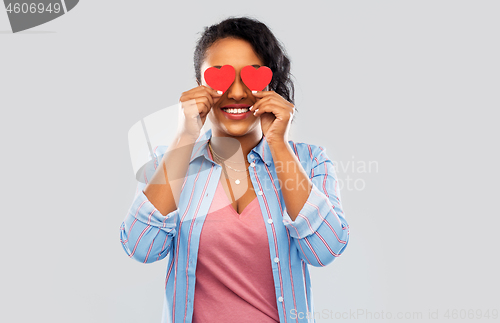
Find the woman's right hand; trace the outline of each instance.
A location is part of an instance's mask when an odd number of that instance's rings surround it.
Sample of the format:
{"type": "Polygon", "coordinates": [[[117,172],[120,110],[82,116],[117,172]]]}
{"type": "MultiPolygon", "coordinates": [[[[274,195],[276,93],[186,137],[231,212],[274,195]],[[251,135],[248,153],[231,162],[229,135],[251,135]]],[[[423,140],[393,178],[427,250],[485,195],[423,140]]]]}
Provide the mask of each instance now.
{"type": "Polygon", "coordinates": [[[179,100],[180,104],[179,121],[179,128],[178,130],[180,134],[186,136],[196,139],[199,137],[201,130],[210,111],[223,94],[218,94],[215,90],[207,86],[201,85],[185,92],[183,92],[179,100]]]}

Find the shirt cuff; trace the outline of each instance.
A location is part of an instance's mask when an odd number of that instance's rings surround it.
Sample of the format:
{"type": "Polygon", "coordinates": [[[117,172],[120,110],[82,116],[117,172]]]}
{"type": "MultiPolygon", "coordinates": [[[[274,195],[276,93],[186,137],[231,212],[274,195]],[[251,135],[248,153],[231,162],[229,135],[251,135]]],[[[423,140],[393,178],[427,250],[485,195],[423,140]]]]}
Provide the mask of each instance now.
{"type": "Polygon", "coordinates": [[[129,214],[135,218],[139,221],[145,223],[154,227],[163,228],[169,231],[176,226],[179,212],[178,209],[174,210],[165,216],[159,212],[149,200],[144,193],[142,189],[140,189],[130,209],[129,214]]]}
{"type": "Polygon", "coordinates": [[[313,183],[311,191],[306,202],[296,218],[292,221],[285,207],[283,214],[283,223],[288,229],[292,237],[299,239],[303,238],[312,234],[314,234],[330,212],[333,212],[334,207],[324,193],[318,189],[316,185],[313,183]]]}

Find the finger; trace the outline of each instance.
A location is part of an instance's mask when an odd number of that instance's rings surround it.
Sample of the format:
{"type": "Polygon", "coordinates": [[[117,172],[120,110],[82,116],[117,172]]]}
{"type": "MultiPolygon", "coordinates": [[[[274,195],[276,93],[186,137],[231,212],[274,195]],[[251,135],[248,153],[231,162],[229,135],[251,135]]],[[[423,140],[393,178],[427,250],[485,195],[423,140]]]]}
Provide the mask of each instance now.
{"type": "Polygon", "coordinates": [[[220,94],[219,94],[213,89],[209,87],[202,85],[181,94],[183,96],[192,98],[194,96],[199,96],[203,94],[211,96],[215,98],[215,97],[219,97],[222,95],[220,94]]]}
{"type": "Polygon", "coordinates": [[[208,104],[211,108],[213,106],[215,102],[214,103],[214,98],[209,92],[205,91],[204,91],[200,94],[200,98],[204,98],[204,99],[208,100],[208,104]]]}
{"type": "Polygon", "coordinates": [[[221,97],[223,95],[222,91],[217,91],[214,89],[208,86],[203,85],[199,87],[201,87],[205,89],[211,96],[215,98],[216,97],[221,97]]]}
{"type": "Polygon", "coordinates": [[[199,116],[202,118],[206,117],[210,111],[211,107],[207,105],[206,102],[196,102],[199,113],[199,116]]]}
{"type": "Polygon", "coordinates": [[[181,98],[181,102],[193,99],[198,100],[202,99],[200,98],[206,98],[204,99],[208,100],[210,106],[214,106],[214,99],[210,94],[209,92],[204,89],[199,89],[190,93],[183,94],[181,98]]]}
{"type": "Polygon", "coordinates": [[[263,97],[267,95],[271,95],[276,92],[274,91],[252,91],[252,94],[256,97],[263,97]]]}
{"type": "Polygon", "coordinates": [[[209,87],[205,86],[201,86],[197,88],[196,87],[194,94],[198,96],[203,95],[212,98],[216,98],[222,96],[216,92],[218,91],[216,91],[209,87]]]}
{"type": "Polygon", "coordinates": [[[191,99],[191,100],[182,101],[181,104],[182,113],[186,119],[191,119],[199,115],[199,110],[195,99],[191,99]]]}
{"type": "Polygon", "coordinates": [[[181,98],[181,102],[183,105],[184,106],[191,105],[195,104],[199,102],[203,102],[207,104],[209,106],[211,106],[211,98],[210,98],[206,96],[186,96],[188,97],[183,97],[181,98]]]}
{"type": "MultiPolygon", "coordinates": [[[[197,104],[201,104],[204,105],[203,111],[207,110],[207,114],[209,112],[212,106],[212,103],[213,99],[211,98],[205,97],[207,96],[203,96],[196,99],[197,104]]],[[[199,110],[201,114],[202,111],[203,110],[199,110]]]]}
{"type": "Polygon", "coordinates": [[[211,108],[210,102],[209,101],[207,97],[198,97],[198,98],[187,100],[180,103],[182,103],[182,107],[186,116],[186,117],[191,118],[196,117],[199,115],[204,115],[208,114],[211,108]]]}
{"type": "Polygon", "coordinates": [[[250,109],[250,111],[254,111],[260,108],[265,105],[270,103],[272,98],[270,97],[266,97],[259,100],[255,103],[254,104],[250,109]]]}
{"type": "Polygon", "coordinates": [[[280,107],[272,104],[268,104],[254,111],[253,115],[257,117],[265,113],[271,113],[275,115],[275,116],[281,113],[280,109],[281,111],[280,107]]]}
{"type": "Polygon", "coordinates": [[[270,97],[275,99],[279,102],[281,102],[286,105],[291,107],[295,106],[290,102],[288,101],[280,95],[274,91],[252,91],[253,94],[258,100],[259,101],[266,97],[270,97]]]}
{"type": "Polygon", "coordinates": [[[257,117],[265,113],[272,113],[276,118],[280,120],[284,120],[293,116],[293,109],[282,106],[284,105],[276,104],[269,104],[263,107],[262,107],[254,112],[254,116],[257,117]]]}
{"type": "Polygon", "coordinates": [[[293,104],[291,104],[287,101],[285,99],[284,103],[281,99],[270,96],[263,98],[255,103],[250,109],[252,111],[259,109],[263,106],[270,104],[273,104],[278,106],[282,106],[283,108],[288,107],[293,107],[293,104]]]}

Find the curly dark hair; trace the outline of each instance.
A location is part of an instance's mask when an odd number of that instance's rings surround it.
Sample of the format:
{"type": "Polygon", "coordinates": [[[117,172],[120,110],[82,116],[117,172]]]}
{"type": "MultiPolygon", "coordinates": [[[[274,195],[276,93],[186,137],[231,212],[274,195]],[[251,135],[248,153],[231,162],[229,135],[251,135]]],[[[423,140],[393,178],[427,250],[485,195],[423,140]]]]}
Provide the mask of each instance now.
{"type": "Polygon", "coordinates": [[[265,66],[269,67],[273,71],[273,76],[269,88],[274,91],[293,104],[294,104],[294,84],[291,78],[290,70],[291,66],[290,61],[283,46],[267,26],[263,23],[255,19],[247,17],[230,17],[214,25],[205,28],[198,42],[194,52],[194,65],[196,81],[201,85],[201,65],[205,58],[207,49],[219,39],[228,38],[235,38],[244,40],[249,42],[257,55],[263,61],[265,66]]]}

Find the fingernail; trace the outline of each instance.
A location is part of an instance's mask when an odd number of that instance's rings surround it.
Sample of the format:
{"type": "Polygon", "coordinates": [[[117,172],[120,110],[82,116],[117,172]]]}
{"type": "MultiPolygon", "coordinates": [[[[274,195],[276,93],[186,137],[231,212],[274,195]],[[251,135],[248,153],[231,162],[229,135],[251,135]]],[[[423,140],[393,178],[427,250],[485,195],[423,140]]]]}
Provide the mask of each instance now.
{"type": "Polygon", "coordinates": [[[217,90],[218,95],[219,94],[223,94],[223,92],[219,90],[217,90]]]}
{"type": "Polygon", "coordinates": [[[258,91],[252,90],[252,94],[256,94],[257,92],[258,91]]]}

